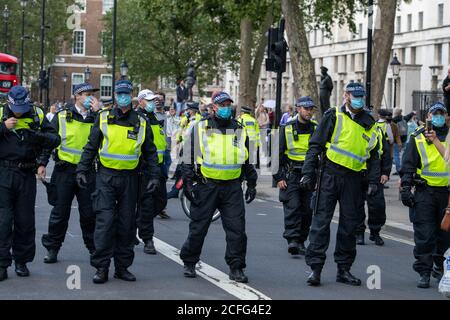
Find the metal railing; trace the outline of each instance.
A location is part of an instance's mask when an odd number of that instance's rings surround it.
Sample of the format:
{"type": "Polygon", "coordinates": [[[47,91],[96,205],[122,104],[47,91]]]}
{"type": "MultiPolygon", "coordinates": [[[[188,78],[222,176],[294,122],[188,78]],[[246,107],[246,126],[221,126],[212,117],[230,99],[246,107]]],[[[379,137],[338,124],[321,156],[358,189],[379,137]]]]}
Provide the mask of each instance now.
{"type": "Polygon", "coordinates": [[[443,93],[439,91],[413,91],[412,95],[413,97],[413,110],[417,112],[419,119],[423,121],[426,118],[427,110],[430,106],[436,102],[443,102],[443,93]]]}

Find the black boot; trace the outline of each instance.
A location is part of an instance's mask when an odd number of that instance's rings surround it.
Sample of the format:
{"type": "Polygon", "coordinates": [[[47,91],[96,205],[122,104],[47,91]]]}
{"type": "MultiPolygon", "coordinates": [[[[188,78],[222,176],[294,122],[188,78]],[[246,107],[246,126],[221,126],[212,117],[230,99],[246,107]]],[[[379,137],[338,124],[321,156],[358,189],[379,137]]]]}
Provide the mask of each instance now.
{"type": "Polygon", "coordinates": [[[437,268],[434,264],[432,271],[431,276],[436,279],[440,282],[443,276],[443,268],[437,268]]]}
{"type": "Polygon", "coordinates": [[[429,288],[430,286],[430,274],[426,273],[424,273],[420,275],[420,278],[417,284],[417,287],[420,288],[429,288]]]}
{"type": "Polygon", "coordinates": [[[342,283],[354,286],[361,286],[361,280],[352,275],[349,270],[343,269],[338,269],[338,271],[336,281],[342,283]]]}
{"type": "Polygon", "coordinates": [[[300,242],[298,248],[299,246],[299,254],[304,256],[306,253],[306,248],[304,244],[304,242],[300,242]]]}
{"type": "Polygon", "coordinates": [[[136,281],[136,277],[130,272],[126,269],[120,268],[118,269],[116,268],[114,276],[114,278],[121,279],[125,281],[132,282],[136,281]]]}
{"type": "Polygon", "coordinates": [[[0,267],[0,282],[6,280],[8,277],[7,270],[8,269],[4,267],[0,267]]]}
{"type": "Polygon", "coordinates": [[[299,255],[300,253],[299,242],[295,240],[291,241],[290,241],[288,245],[288,252],[292,255],[299,255]]]}
{"type": "Polygon", "coordinates": [[[98,268],[96,273],[93,278],[93,283],[98,284],[102,284],[107,282],[108,280],[108,276],[109,270],[106,268],[98,268]]]}
{"type": "Polygon", "coordinates": [[[307,283],[310,286],[319,286],[321,283],[321,269],[313,269],[312,272],[308,278],[307,283]]]}
{"type": "Polygon", "coordinates": [[[184,264],[184,273],[183,273],[185,277],[190,278],[195,278],[196,276],[195,264],[184,264]]]}
{"type": "Polygon", "coordinates": [[[359,245],[365,245],[364,233],[360,233],[362,234],[357,234],[356,237],[356,244],[359,245]]]}
{"type": "Polygon", "coordinates": [[[53,264],[57,262],[57,258],[58,250],[54,249],[50,249],[47,251],[47,255],[44,258],[44,263],[49,264],[53,264]]]}
{"type": "Polygon", "coordinates": [[[375,233],[373,234],[371,234],[369,239],[371,240],[369,241],[373,241],[376,243],[374,244],[378,246],[382,246],[384,245],[384,241],[383,240],[380,236],[379,234],[375,233]]]}
{"type": "Polygon", "coordinates": [[[229,278],[231,280],[242,283],[246,283],[248,282],[248,278],[244,273],[242,269],[230,269],[229,278]]]}
{"type": "Polygon", "coordinates": [[[147,241],[146,240],[144,247],[144,253],[154,255],[157,253],[152,239],[151,239],[147,241]]]}
{"type": "Polygon", "coordinates": [[[27,264],[21,263],[16,262],[15,265],[15,270],[16,274],[20,277],[29,277],[30,275],[30,273],[26,265],[27,264]]]}
{"type": "Polygon", "coordinates": [[[134,242],[135,246],[138,246],[140,243],[140,241],[136,236],[134,242]]]}

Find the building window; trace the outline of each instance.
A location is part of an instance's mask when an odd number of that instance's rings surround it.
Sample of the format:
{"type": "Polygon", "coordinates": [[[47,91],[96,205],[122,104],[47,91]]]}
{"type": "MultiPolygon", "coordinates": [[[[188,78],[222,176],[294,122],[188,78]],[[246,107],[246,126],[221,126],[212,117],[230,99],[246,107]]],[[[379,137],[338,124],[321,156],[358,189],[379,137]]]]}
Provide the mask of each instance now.
{"type": "Polygon", "coordinates": [[[108,98],[112,97],[112,75],[110,74],[102,74],[100,78],[100,94],[101,98],[108,98]]]}
{"type": "Polygon", "coordinates": [[[415,63],[416,65],[416,47],[411,47],[410,56],[410,61],[411,59],[410,63],[414,65],[415,63]]]}
{"type": "Polygon", "coordinates": [[[334,58],[334,72],[337,73],[339,72],[339,58],[340,57],[336,56],[334,58]]]}
{"type": "Polygon", "coordinates": [[[72,81],[72,93],[73,95],[74,87],[75,86],[84,83],[84,73],[72,73],[71,79],[72,81]]]}
{"type": "Polygon", "coordinates": [[[407,19],[407,31],[410,32],[412,31],[412,14],[408,14],[407,19]]]}
{"type": "Polygon", "coordinates": [[[401,33],[401,16],[397,16],[396,32],[397,33],[401,33]]]}
{"type": "Polygon", "coordinates": [[[424,27],[423,23],[424,19],[424,14],[423,12],[419,12],[418,19],[418,30],[423,30],[424,27]]]}
{"type": "Polygon", "coordinates": [[[435,47],[435,64],[437,65],[441,65],[442,63],[442,44],[436,44],[435,47]]]}
{"type": "Polygon", "coordinates": [[[318,45],[317,44],[317,30],[314,30],[314,46],[318,45]]]}
{"type": "Polygon", "coordinates": [[[363,24],[361,24],[363,23],[359,24],[359,39],[362,39],[363,37],[363,24]]]}
{"type": "Polygon", "coordinates": [[[444,4],[439,4],[438,7],[438,27],[443,26],[444,12],[444,4]]]}
{"type": "Polygon", "coordinates": [[[86,0],[77,0],[76,2],[75,0],[75,5],[78,6],[78,10],[75,11],[82,13],[86,13],[86,9],[87,3],[86,5],[86,0]]]}
{"type": "Polygon", "coordinates": [[[113,8],[114,4],[114,0],[103,0],[103,14],[105,14],[113,8]]]}
{"type": "Polygon", "coordinates": [[[84,30],[76,30],[74,31],[73,40],[73,52],[72,50],[73,55],[84,55],[85,53],[85,35],[86,31],[84,30]]]}
{"type": "Polygon", "coordinates": [[[400,50],[399,48],[399,57],[398,57],[401,63],[405,63],[406,57],[405,59],[406,53],[406,52],[405,48],[401,48],[400,50]]]}

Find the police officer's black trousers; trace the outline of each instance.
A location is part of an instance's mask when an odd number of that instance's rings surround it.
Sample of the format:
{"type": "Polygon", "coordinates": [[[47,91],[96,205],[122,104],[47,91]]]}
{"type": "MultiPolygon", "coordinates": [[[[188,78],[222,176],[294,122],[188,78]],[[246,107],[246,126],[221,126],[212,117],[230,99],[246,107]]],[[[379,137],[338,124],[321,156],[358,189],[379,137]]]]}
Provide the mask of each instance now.
{"type": "Polygon", "coordinates": [[[94,236],[95,252],[91,259],[91,266],[98,268],[109,268],[111,258],[114,258],[114,262],[116,269],[128,268],[132,263],[134,259],[134,242],[136,235],[136,212],[138,175],[134,172],[124,172],[119,175],[106,172],[101,168],[96,177],[96,189],[92,197],[94,211],[96,215],[96,222],[94,236]]]}
{"type": "Polygon", "coordinates": [[[357,234],[364,234],[366,226],[365,223],[365,201],[367,201],[368,213],[368,226],[371,234],[379,234],[379,233],[386,222],[386,204],[384,194],[384,185],[379,182],[378,188],[375,194],[371,196],[367,195],[365,191],[363,196],[363,200],[361,204],[361,209],[362,220],[357,229],[357,234]]]}
{"type": "Polygon", "coordinates": [[[42,245],[48,249],[59,250],[64,241],[67,230],[70,217],[72,202],[75,196],[77,197],[80,224],[83,240],[86,247],[90,252],[94,252],[94,241],[93,237],[95,226],[95,215],[93,211],[91,196],[95,189],[95,175],[94,170],[87,175],[87,184],[85,189],[79,188],[76,182],[76,167],[68,164],[61,166],[56,166],[52,174],[51,183],[56,186],[57,198],[55,207],[52,209],[49,220],[48,233],[42,236],[42,245]]]}
{"type": "Polygon", "coordinates": [[[312,194],[310,191],[302,190],[299,185],[301,177],[301,173],[295,171],[290,173],[287,179],[287,190],[280,190],[279,200],[283,203],[284,213],[284,218],[285,230],[283,236],[288,242],[294,241],[305,242],[308,238],[312,217],[312,210],[310,205],[312,194]]]}
{"type": "Polygon", "coordinates": [[[160,178],[160,184],[158,188],[152,195],[145,191],[146,187],[149,182],[149,178],[142,177],[141,189],[140,206],[138,206],[137,215],[137,225],[140,238],[145,242],[152,239],[154,234],[154,218],[164,210],[167,204],[166,178],[160,178]]]}
{"type": "Polygon", "coordinates": [[[36,179],[35,174],[32,170],[22,171],[23,170],[0,167],[0,267],[9,267],[12,262],[12,255],[17,263],[27,263],[33,261],[35,254],[35,211],[36,189],[36,179]]]}
{"type": "Polygon", "coordinates": [[[240,180],[235,180],[218,184],[214,182],[209,181],[205,184],[199,184],[194,187],[194,195],[199,201],[199,205],[191,205],[190,211],[192,220],[189,225],[189,235],[181,250],[180,256],[185,264],[195,264],[199,261],[202,248],[213,215],[216,209],[220,209],[222,223],[226,236],[226,247],[225,260],[232,270],[246,267],[246,258],[247,238],[245,230],[245,208],[242,189],[240,180]]]}
{"type": "Polygon", "coordinates": [[[334,258],[339,268],[349,270],[354,262],[356,255],[356,229],[361,220],[360,206],[362,197],[362,181],[361,174],[348,170],[335,168],[335,165],[327,164],[324,170],[320,191],[319,201],[317,211],[313,216],[311,229],[309,237],[310,244],[307,249],[306,256],[306,263],[313,269],[321,269],[325,263],[326,257],[326,252],[328,248],[330,239],[330,226],[334,213],[337,202],[339,201],[340,212],[335,251],[334,258]]]}
{"type": "Polygon", "coordinates": [[[439,269],[443,269],[443,263],[444,259],[443,255],[450,246],[450,233],[441,230],[440,225],[444,215],[444,211],[447,206],[448,200],[448,192],[446,188],[417,187],[414,197],[415,201],[415,206],[410,209],[410,220],[413,224],[414,232],[414,240],[415,244],[414,253],[416,260],[413,265],[413,269],[420,274],[426,273],[429,274],[433,267],[433,261],[439,269]]]}

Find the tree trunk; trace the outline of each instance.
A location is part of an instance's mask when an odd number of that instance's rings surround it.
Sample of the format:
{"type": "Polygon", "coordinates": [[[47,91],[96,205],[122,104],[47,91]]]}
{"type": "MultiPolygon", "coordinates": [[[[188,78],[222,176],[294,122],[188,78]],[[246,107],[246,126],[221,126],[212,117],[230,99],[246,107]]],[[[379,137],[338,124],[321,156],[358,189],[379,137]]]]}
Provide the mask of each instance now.
{"type": "MultiPolygon", "coordinates": [[[[314,60],[313,60],[309,49],[307,36],[304,22],[303,13],[299,6],[299,0],[282,0],[282,11],[286,21],[286,29],[289,45],[289,53],[294,81],[294,92],[296,97],[305,96],[310,96],[317,105],[319,105],[319,98],[315,72],[314,60]]],[[[320,118],[322,112],[316,115],[320,118]]]]}
{"type": "Polygon", "coordinates": [[[251,19],[248,17],[244,17],[241,21],[240,28],[240,32],[241,36],[240,39],[241,43],[240,54],[240,63],[239,94],[239,103],[238,108],[245,105],[250,105],[251,97],[251,84],[252,62],[253,34],[253,25],[251,19]]]}
{"type": "Polygon", "coordinates": [[[255,45],[254,40],[253,25],[250,18],[246,17],[241,22],[241,47],[240,70],[240,88],[238,111],[239,112],[241,106],[248,106],[251,108],[255,108],[256,104],[257,87],[264,58],[265,50],[267,43],[267,38],[265,35],[273,20],[272,11],[269,9],[266,14],[264,22],[262,25],[256,38],[257,43],[255,45]]]}
{"type": "Polygon", "coordinates": [[[396,10],[397,8],[397,0],[378,0],[378,6],[377,23],[375,24],[372,67],[372,87],[371,100],[377,114],[381,107],[385,86],[387,71],[388,70],[391,56],[391,51],[394,38],[396,10]]]}

